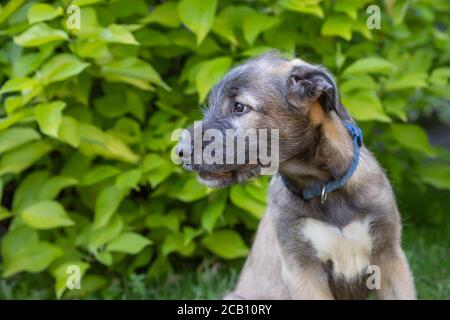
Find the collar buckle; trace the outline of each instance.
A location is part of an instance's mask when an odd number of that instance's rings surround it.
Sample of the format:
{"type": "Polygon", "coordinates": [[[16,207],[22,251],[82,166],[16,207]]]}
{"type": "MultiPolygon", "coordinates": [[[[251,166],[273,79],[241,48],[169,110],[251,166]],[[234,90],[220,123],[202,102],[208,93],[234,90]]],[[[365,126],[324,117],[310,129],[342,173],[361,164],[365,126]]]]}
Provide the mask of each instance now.
{"type": "Polygon", "coordinates": [[[325,186],[324,186],[321,193],[321,197],[320,200],[321,204],[324,204],[327,199],[327,193],[325,191],[325,186]]]}

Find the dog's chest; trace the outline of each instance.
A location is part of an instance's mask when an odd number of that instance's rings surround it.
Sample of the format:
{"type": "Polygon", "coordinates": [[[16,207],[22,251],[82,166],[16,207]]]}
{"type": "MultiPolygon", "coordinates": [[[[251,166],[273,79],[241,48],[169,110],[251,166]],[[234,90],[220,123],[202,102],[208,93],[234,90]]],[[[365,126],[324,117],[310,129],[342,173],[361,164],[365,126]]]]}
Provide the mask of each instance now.
{"type": "Polygon", "coordinates": [[[328,265],[331,261],[333,278],[344,278],[349,281],[354,279],[357,275],[365,274],[367,268],[370,264],[370,256],[373,244],[373,240],[370,231],[370,220],[367,218],[363,220],[354,220],[342,228],[311,218],[306,218],[304,222],[301,226],[300,232],[303,239],[309,242],[319,260],[328,265]]]}

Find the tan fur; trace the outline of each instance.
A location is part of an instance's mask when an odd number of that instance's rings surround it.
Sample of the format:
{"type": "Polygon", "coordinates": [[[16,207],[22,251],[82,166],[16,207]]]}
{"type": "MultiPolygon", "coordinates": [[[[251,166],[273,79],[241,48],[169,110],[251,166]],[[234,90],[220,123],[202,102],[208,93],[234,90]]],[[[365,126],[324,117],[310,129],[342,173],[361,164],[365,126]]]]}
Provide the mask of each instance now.
{"type": "Polygon", "coordinates": [[[377,290],[377,298],[385,300],[412,300],[416,299],[413,278],[405,256],[400,247],[396,247],[392,256],[388,255],[381,258],[376,262],[380,268],[381,274],[381,286],[380,290],[377,290]]]}
{"type": "Polygon", "coordinates": [[[253,299],[290,299],[290,294],[282,279],[281,272],[282,267],[281,263],[280,254],[276,245],[277,241],[273,224],[270,215],[265,214],[261,220],[256,237],[253,244],[252,249],[247,259],[244,267],[241,273],[238,284],[234,292],[226,296],[225,299],[247,299],[250,297],[253,299]]]}
{"type": "MultiPolygon", "coordinates": [[[[310,110],[308,115],[311,120],[311,123],[315,126],[320,126],[323,134],[326,139],[319,150],[320,154],[319,157],[329,158],[330,162],[347,163],[354,155],[345,151],[352,150],[352,141],[349,136],[347,130],[343,125],[341,121],[334,112],[326,113],[323,106],[316,100],[310,104],[309,109],[310,110]]],[[[347,168],[342,167],[341,170],[346,170],[347,168]]]]}
{"type": "Polygon", "coordinates": [[[289,291],[291,299],[300,300],[333,300],[334,298],[328,285],[326,274],[318,268],[303,268],[297,264],[287,266],[286,263],[283,263],[282,273],[284,282],[289,284],[289,291]]]}

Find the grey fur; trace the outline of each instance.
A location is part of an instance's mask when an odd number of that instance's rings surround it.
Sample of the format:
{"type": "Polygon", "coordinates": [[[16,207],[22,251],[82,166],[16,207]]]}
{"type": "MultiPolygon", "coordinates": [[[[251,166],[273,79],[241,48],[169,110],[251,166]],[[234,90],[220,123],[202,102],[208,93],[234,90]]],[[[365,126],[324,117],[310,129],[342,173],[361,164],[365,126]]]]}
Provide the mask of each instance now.
{"type": "MultiPolygon", "coordinates": [[[[369,217],[372,246],[370,262],[382,268],[383,288],[375,293],[382,299],[413,299],[415,295],[412,277],[400,246],[401,223],[393,192],[384,172],[370,152],[363,146],[361,150],[361,160],[356,172],[344,187],[329,194],[324,204],[317,198],[306,201],[294,194],[282,183],[280,175],[284,176],[301,190],[312,183],[322,183],[341,176],[347,170],[353,156],[351,139],[341,124],[342,120],[353,121],[340,102],[337,86],[333,78],[323,67],[284,58],[279,53],[273,52],[251,60],[231,70],[212,90],[209,97],[209,106],[203,121],[204,127],[231,128],[237,117],[229,111],[240,95],[251,95],[256,101],[251,114],[236,122],[256,128],[280,129],[280,172],[273,177],[270,186],[267,211],[262,220],[253,246],[234,292],[225,298],[272,299],[316,299],[327,298],[346,299],[365,298],[369,291],[366,285],[367,274],[360,274],[350,282],[333,274],[333,261],[320,261],[313,246],[300,232],[308,218],[342,229],[354,221],[362,221],[369,217]]],[[[185,165],[186,169],[206,173],[222,173],[226,176],[218,176],[215,185],[219,187],[246,181],[259,173],[259,167],[231,165],[185,165]]],[[[186,144],[181,141],[179,149],[186,144]]]]}

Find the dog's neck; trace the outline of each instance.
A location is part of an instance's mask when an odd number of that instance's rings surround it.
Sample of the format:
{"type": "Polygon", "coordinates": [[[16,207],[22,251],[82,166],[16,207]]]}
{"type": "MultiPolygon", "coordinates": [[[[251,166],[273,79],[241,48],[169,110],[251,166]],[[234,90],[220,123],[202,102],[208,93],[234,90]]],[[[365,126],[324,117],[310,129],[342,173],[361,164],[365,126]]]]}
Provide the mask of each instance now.
{"type": "Polygon", "coordinates": [[[349,168],[355,155],[353,145],[353,141],[342,121],[333,110],[327,114],[318,102],[314,102],[311,106],[309,116],[311,120],[311,130],[316,130],[320,128],[321,139],[310,158],[306,159],[300,155],[294,157],[281,164],[280,169],[280,174],[286,178],[292,186],[299,190],[304,190],[313,185],[324,184],[331,180],[338,179],[344,175],[349,168]]]}

